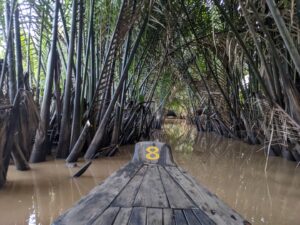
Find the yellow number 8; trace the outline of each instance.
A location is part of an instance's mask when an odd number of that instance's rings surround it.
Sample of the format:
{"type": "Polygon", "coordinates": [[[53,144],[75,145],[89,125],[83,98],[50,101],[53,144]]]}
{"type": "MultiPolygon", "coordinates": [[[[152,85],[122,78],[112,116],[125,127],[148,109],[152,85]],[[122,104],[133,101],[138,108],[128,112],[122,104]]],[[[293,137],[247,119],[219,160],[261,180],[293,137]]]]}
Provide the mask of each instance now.
{"type": "Polygon", "coordinates": [[[146,153],[147,151],[146,157],[147,159],[152,160],[158,160],[160,157],[159,152],[158,154],[159,150],[157,147],[153,146],[150,146],[146,148],[146,153]]]}

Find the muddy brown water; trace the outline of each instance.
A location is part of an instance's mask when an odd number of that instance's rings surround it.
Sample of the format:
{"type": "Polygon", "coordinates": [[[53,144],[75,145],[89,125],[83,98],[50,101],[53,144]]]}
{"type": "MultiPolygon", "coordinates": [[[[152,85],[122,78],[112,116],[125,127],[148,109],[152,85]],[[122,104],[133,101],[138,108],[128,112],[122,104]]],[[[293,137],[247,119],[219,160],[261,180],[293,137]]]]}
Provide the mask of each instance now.
{"type": "MultiPolygon", "coordinates": [[[[264,170],[266,159],[260,146],[251,146],[239,141],[224,138],[212,133],[198,133],[191,127],[183,123],[168,124],[164,126],[164,133],[154,133],[154,139],[162,140],[172,145],[174,157],[177,163],[191,174],[199,182],[215,193],[224,201],[254,224],[291,225],[300,225],[300,168],[296,168],[295,163],[287,161],[281,158],[269,158],[268,167],[266,174],[264,170]]],[[[0,192],[0,225],[48,225],[58,216],[111,174],[130,160],[133,154],[133,146],[125,146],[117,155],[111,158],[104,158],[95,160],[92,165],[82,177],[75,179],[69,178],[79,168],[67,168],[62,160],[50,160],[44,163],[32,164],[30,171],[22,172],[16,171],[14,167],[10,166],[8,174],[8,182],[0,192]]],[[[82,165],[83,161],[77,164],[82,165]]]]}

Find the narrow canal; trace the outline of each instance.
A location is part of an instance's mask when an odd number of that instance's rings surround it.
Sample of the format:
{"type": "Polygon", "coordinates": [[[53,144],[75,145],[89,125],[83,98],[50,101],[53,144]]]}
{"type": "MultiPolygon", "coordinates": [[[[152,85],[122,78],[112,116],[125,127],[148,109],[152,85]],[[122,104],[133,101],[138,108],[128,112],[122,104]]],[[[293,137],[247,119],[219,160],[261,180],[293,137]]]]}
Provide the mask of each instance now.
{"type": "MultiPolygon", "coordinates": [[[[153,138],[169,143],[172,147],[176,162],[205,186],[215,193],[224,201],[254,224],[264,224],[281,225],[300,224],[300,168],[296,168],[296,164],[279,158],[269,158],[267,174],[264,170],[266,160],[260,146],[251,146],[239,141],[224,138],[212,133],[198,133],[188,125],[176,122],[164,125],[163,133],[153,133],[153,138]]],[[[70,207],[95,186],[131,159],[133,151],[133,146],[126,146],[114,157],[97,159],[84,175],[78,179],[69,178],[79,168],[66,168],[64,161],[48,161],[44,163],[31,165],[31,170],[26,172],[18,172],[11,166],[8,173],[8,181],[6,185],[0,192],[0,210],[1,214],[0,225],[48,225],[60,214],[70,207]]]]}

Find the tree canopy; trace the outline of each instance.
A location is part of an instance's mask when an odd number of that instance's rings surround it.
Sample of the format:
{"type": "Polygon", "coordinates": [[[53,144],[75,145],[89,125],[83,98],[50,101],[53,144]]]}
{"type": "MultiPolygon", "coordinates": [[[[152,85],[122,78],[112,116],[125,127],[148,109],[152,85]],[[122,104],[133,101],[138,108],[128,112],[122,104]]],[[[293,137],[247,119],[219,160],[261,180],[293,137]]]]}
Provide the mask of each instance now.
{"type": "Polygon", "coordinates": [[[87,122],[92,124],[87,139],[81,141],[88,144],[84,151],[87,159],[93,158],[99,149],[110,147],[106,154],[112,154],[118,145],[128,143],[148,135],[151,128],[159,124],[165,109],[173,110],[189,119],[201,131],[214,131],[225,136],[243,139],[250,143],[267,143],[275,149],[297,151],[299,146],[300,122],[300,66],[299,43],[300,8],[299,1],[273,0],[260,1],[240,0],[145,0],[141,1],[123,0],[72,0],[8,0],[0,4],[1,19],[0,42],[1,72],[0,76],[1,98],[2,105],[13,104],[15,98],[20,90],[26,90],[38,107],[40,116],[33,148],[23,150],[24,155],[33,162],[44,161],[50,143],[58,144],[57,157],[66,158],[77,142],[87,122]]]}

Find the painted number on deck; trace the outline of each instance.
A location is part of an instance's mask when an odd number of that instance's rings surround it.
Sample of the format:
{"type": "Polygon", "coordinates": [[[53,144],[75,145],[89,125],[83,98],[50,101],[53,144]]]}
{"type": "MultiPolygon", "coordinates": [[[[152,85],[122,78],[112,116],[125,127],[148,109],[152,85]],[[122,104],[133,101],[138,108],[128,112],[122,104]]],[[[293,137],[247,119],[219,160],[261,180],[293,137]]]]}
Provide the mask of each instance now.
{"type": "Polygon", "coordinates": [[[153,146],[150,146],[146,148],[146,153],[147,151],[146,157],[147,159],[152,160],[158,160],[160,157],[159,153],[159,149],[157,147],[153,146]]]}

